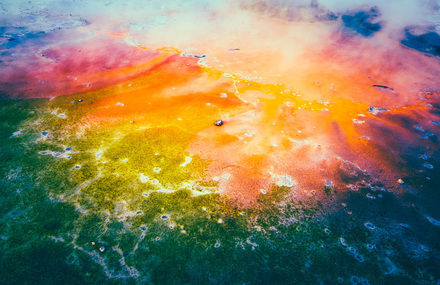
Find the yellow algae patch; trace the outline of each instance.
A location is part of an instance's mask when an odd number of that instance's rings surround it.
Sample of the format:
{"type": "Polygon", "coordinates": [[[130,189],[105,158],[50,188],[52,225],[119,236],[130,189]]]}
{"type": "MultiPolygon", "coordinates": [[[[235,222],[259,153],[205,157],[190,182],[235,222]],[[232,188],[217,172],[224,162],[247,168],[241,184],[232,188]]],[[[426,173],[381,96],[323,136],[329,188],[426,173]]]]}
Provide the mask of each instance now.
{"type": "Polygon", "coordinates": [[[150,183],[153,179],[157,179],[162,185],[177,185],[181,183],[201,176],[202,165],[199,158],[196,156],[191,157],[191,161],[188,162],[188,156],[185,151],[191,139],[191,135],[175,127],[168,127],[166,128],[153,128],[129,133],[118,140],[111,143],[106,149],[102,156],[107,162],[103,167],[109,170],[121,168],[120,158],[126,159],[122,172],[122,175],[134,172],[140,173],[138,178],[141,183],[150,183]],[[186,163],[185,167],[180,166],[186,163]]]}

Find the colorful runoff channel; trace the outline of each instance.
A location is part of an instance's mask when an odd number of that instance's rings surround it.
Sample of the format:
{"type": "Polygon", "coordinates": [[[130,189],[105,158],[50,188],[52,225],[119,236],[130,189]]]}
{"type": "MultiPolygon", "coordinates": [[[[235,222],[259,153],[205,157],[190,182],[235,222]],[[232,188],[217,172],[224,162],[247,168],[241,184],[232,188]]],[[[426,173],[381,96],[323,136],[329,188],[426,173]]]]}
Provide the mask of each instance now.
{"type": "Polygon", "coordinates": [[[440,132],[440,17],[438,1],[367,1],[264,1],[244,0],[240,1],[126,1],[85,3],[72,1],[3,1],[0,5],[0,284],[440,284],[439,136],[440,132]]]}

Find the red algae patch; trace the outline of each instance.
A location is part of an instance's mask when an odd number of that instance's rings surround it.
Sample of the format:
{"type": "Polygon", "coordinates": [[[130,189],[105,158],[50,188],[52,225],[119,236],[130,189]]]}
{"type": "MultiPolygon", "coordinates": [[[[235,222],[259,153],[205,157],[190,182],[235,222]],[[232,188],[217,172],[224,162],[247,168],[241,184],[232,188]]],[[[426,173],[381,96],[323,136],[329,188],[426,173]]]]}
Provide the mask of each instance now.
{"type": "Polygon", "coordinates": [[[113,37],[101,35],[92,39],[86,39],[67,44],[62,42],[43,49],[36,53],[19,55],[23,58],[16,61],[2,69],[0,83],[2,90],[2,97],[22,99],[27,98],[47,98],[99,89],[116,83],[125,81],[141,74],[163,59],[159,51],[130,46],[113,37]]]}

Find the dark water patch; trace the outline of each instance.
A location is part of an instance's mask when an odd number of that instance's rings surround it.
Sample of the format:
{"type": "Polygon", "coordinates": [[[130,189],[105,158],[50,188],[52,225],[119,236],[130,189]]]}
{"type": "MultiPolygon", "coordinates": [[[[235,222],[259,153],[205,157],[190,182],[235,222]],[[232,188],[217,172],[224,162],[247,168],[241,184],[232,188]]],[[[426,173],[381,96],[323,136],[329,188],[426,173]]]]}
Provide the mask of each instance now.
{"type": "Polygon", "coordinates": [[[147,231],[148,227],[145,225],[141,225],[139,228],[140,230],[144,232],[147,231]]]}
{"type": "Polygon", "coordinates": [[[381,23],[375,21],[380,17],[381,13],[377,7],[372,7],[368,10],[362,10],[357,12],[353,14],[346,14],[341,17],[345,27],[365,37],[369,37],[382,29],[381,23]]]}
{"type": "Polygon", "coordinates": [[[432,164],[428,163],[424,163],[423,166],[427,169],[431,170],[435,168],[434,167],[432,164]]]}
{"type": "Polygon", "coordinates": [[[405,31],[406,38],[401,41],[402,44],[406,46],[411,48],[429,55],[440,56],[440,35],[433,31],[419,35],[416,35],[412,33],[410,28],[407,28],[405,31]]]}
{"type": "Polygon", "coordinates": [[[371,230],[375,230],[376,228],[376,226],[371,223],[368,222],[364,224],[365,227],[371,230]]]}

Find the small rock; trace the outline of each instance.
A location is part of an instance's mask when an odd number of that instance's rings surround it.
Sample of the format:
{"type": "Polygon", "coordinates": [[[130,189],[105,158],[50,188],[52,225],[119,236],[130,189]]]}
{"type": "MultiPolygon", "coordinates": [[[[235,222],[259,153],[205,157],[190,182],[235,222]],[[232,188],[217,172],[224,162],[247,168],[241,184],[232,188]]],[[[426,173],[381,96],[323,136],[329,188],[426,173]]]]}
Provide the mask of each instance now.
{"type": "Polygon", "coordinates": [[[383,85],[373,85],[373,87],[376,87],[386,89],[395,90],[393,88],[383,85]]]}
{"type": "Polygon", "coordinates": [[[328,180],[326,180],[324,184],[326,188],[327,187],[334,187],[334,183],[332,181],[328,180]]]}
{"type": "Polygon", "coordinates": [[[373,114],[374,115],[376,115],[380,113],[388,111],[387,109],[383,108],[369,106],[369,112],[373,114]]]}
{"type": "Polygon", "coordinates": [[[223,125],[223,121],[221,120],[217,120],[217,122],[216,120],[214,124],[217,126],[222,126],[223,125]]]}

